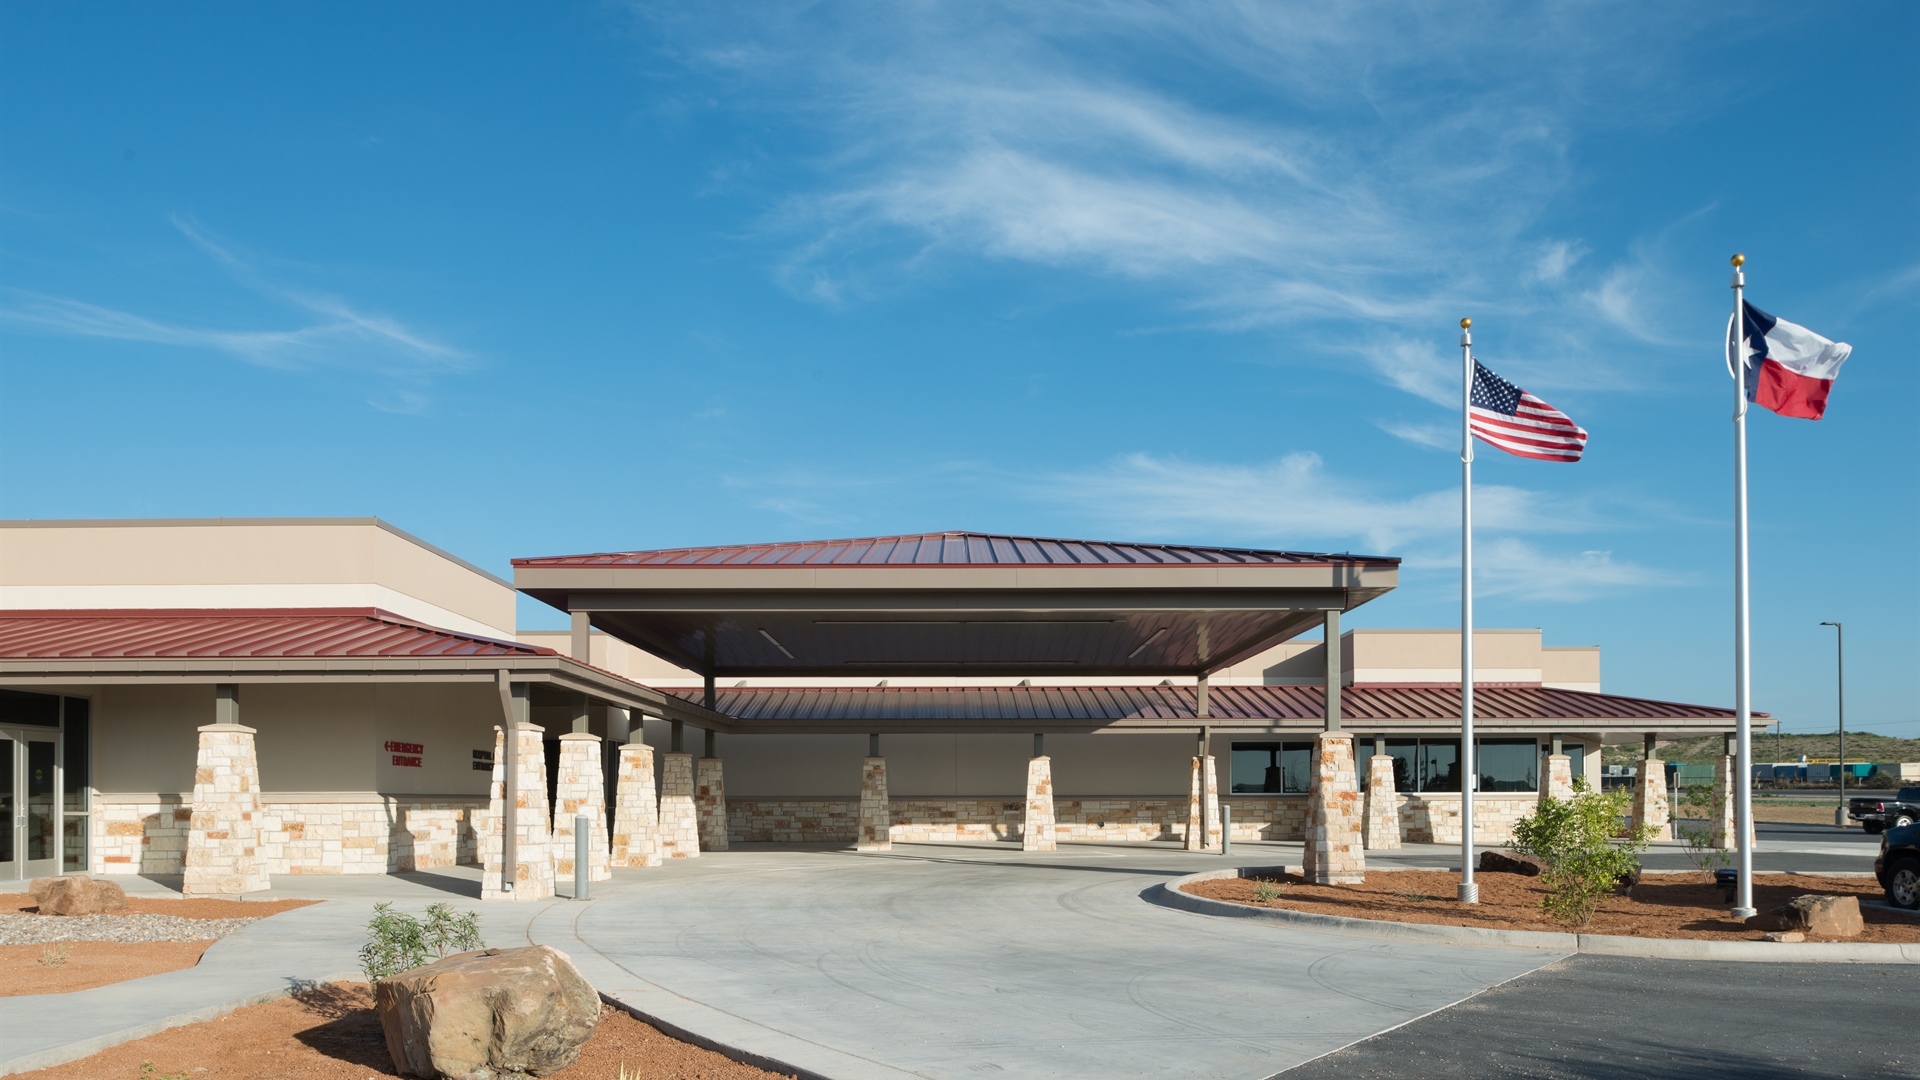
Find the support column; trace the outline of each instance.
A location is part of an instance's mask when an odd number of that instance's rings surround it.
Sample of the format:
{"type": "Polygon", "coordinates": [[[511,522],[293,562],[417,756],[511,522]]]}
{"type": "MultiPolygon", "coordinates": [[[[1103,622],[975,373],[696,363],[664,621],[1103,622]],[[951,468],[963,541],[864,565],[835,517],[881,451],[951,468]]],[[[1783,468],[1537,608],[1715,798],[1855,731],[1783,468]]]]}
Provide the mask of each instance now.
{"type": "Polygon", "coordinates": [[[663,862],[655,837],[658,826],[658,816],[652,748],[640,742],[631,742],[618,747],[618,765],[616,781],[616,803],[609,862],[615,867],[657,867],[663,862]]]}
{"type": "Polygon", "coordinates": [[[215,687],[215,723],[199,727],[194,790],[183,872],[183,896],[237,895],[270,889],[270,880],[258,857],[259,783],[254,729],[238,724],[238,684],[222,684],[215,687]]]}
{"type": "Polygon", "coordinates": [[[656,843],[663,858],[694,858],[700,855],[699,833],[694,800],[695,780],[692,755],[676,750],[663,755],[656,843]]]}
{"type": "Polygon", "coordinates": [[[1220,840],[1221,821],[1215,758],[1208,754],[1208,729],[1202,728],[1195,755],[1190,762],[1190,796],[1188,822],[1185,839],[1185,849],[1192,851],[1216,851],[1220,840]]]}
{"type": "Polygon", "coordinates": [[[1309,817],[1303,855],[1304,876],[1315,884],[1361,883],[1364,879],[1365,867],[1361,836],[1362,808],[1355,770],[1352,737],[1338,732],[1323,732],[1316,738],[1309,792],[1309,817]]]}
{"type": "Polygon", "coordinates": [[[1650,826],[1654,827],[1653,840],[1673,840],[1669,810],[1664,762],[1656,757],[1656,736],[1648,733],[1645,737],[1645,752],[1639,764],[1639,774],[1632,806],[1632,822],[1635,827],[1650,826]]]}
{"type": "Polygon", "coordinates": [[[885,758],[879,754],[879,734],[871,734],[869,738],[868,756],[863,760],[858,829],[856,850],[866,852],[890,851],[891,847],[891,819],[885,758]]]}
{"type": "Polygon", "coordinates": [[[1053,851],[1057,849],[1050,758],[1044,754],[1044,734],[1035,734],[1034,754],[1029,763],[1025,793],[1025,809],[1022,836],[1022,846],[1024,851],[1053,851]]]}
{"type": "Polygon", "coordinates": [[[1376,735],[1368,765],[1368,780],[1364,800],[1363,847],[1369,850],[1392,850],[1401,848],[1399,800],[1396,788],[1395,759],[1385,751],[1385,739],[1376,735]]]}
{"type": "MultiPolygon", "coordinates": [[[[1732,745],[1734,738],[1729,736],[1723,754],[1716,760],[1712,829],[1714,846],[1730,850],[1735,849],[1737,831],[1735,803],[1737,766],[1732,745]]],[[[1759,850],[1750,835],[1751,850],[1759,850]]]]}
{"type": "Polygon", "coordinates": [[[482,842],[482,899],[546,900],[554,897],[554,877],[550,838],[543,741],[544,729],[533,724],[514,724],[511,759],[517,774],[514,779],[514,803],[513,869],[505,875],[514,888],[505,891],[502,886],[506,855],[506,809],[508,750],[506,729],[497,726],[495,757],[486,834],[482,842]]]}
{"type": "Polygon", "coordinates": [[[1573,797],[1573,782],[1570,757],[1564,754],[1561,735],[1557,732],[1552,734],[1541,789],[1541,797],[1565,801],[1573,797]]]}
{"type": "Polygon", "coordinates": [[[560,751],[552,834],[556,878],[571,881],[575,874],[575,815],[586,814],[591,820],[588,869],[590,882],[611,879],[605,807],[605,791],[600,738],[589,733],[575,732],[560,736],[560,751]]]}
{"type": "Polygon", "coordinates": [[[715,751],[715,733],[709,729],[705,734],[704,756],[697,762],[695,800],[700,848],[704,851],[723,852],[728,850],[728,825],[722,762],[715,751]]]}

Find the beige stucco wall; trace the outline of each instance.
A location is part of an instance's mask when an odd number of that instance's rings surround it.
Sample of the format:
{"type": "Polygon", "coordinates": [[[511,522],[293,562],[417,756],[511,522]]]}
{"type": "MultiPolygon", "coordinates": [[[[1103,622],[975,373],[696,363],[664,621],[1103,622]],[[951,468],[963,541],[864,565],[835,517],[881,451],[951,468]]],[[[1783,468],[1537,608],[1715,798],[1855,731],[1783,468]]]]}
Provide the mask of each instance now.
{"type": "MultiPolygon", "coordinates": [[[[381,792],[389,794],[485,795],[489,773],[471,769],[472,749],[490,749],[499,707],[492,687],[454,684],[246,684],[241,687],[240,721],[254,729],[262,790],[272,793],[317,792],[381,792]],[[393,767],[386,741],[424,745],[421,768],[393,767]]],[[[106,686],[93,690],[93,787],[105,793],[191,793],[199,726],[214,722],[212,685],[168,687],[106,686]]]]}
{"type": "Polygon", "coordinates": [[[0,608],[197,608],[378,607],[439,627],[512,639],[516,596],[509,584],[377,519],[185,519],[169,521],[0,521],[0,608]]]}

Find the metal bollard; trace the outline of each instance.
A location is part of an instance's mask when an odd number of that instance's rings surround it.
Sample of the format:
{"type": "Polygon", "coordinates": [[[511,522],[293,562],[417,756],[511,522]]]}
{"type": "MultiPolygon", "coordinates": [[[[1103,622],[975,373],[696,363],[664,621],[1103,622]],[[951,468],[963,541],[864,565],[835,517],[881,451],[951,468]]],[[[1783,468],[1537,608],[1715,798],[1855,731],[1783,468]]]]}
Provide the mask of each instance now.
{"type": "Polygon", "coordinates": [[[1230,854],[1231,844],[1231,832],[1232,820],[1231,805],[1222,804],[1220,810],[1222,829],[1222,842],[1221,853],[1223,857],[1230,854]]]}
{"type": "Polygon", "coordinates": [[[591,832],[591,818],[587,815],[576,815],[575,824],[575,864],[574,900],[589,900],[589,880],[590,876],[589,859],[591,832]]]}

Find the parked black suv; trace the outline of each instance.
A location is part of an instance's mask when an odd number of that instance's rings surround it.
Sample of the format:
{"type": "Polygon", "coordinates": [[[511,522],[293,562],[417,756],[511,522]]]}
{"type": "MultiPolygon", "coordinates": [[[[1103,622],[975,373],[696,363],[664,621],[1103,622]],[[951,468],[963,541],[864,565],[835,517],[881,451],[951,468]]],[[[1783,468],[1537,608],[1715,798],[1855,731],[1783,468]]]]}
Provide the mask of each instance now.
{"type": "Polygon", "coordinates": [[[1850,800],[1848,814],[1849,818],[1860,821],[1866,833],[1875,834],[1889,828],[1913,824],[1920,819],[1920,785],[1900,788],[1894,797],[1882,796],[1857,797],[1850,800]]]}
{"type": "Polygon", "coordinates": [[[1894,906],[1909,909],[1920,909],[1920,825],[1910,824],[1889,829],[1883,834],[1880,853],[1874,864],[1874,873],[1886,893],[1888,901],[1894,906]]]}

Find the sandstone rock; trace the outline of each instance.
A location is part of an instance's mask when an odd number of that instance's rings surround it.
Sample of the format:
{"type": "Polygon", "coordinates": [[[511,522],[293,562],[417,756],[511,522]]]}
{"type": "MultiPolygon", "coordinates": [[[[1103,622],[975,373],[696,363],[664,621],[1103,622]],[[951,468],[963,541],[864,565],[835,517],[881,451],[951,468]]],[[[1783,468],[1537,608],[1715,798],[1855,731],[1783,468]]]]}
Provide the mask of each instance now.
{"type": "Polygon", "coordinates": [[[520,1074],[543,1077],[573,1064],[597,1023],[601,1007],[600,998],[563,953],[544,945],[502,950],[490,949],[462,953],[380,980],[375,987],[377,1007],[395,1069],[403,1075],[454,1080],[487,1080],[520,1074]]]}
{"type": "Polygon", "coordinates": [[[1806,938],[1805,934],[1797,931],[1782,931],[1763,934],[1762,941],[1781,943],[1793,943],[1804,942],[1806,938]]]}
{"type": "Polygon", "coordinates": [[[1492,872],[1513,873],[1525,876],[1539,876],[1546,868],[1544,863],[1536,857],[1511,850],[1496,850],[1484,850],[1479,857],[1478,869],[1482,872],[1492,872]]]}
{"type": "Polygon", "coordinates": [[[100,914],[122,910],[127,906],[124,891],[114,882],[92,879],[86,875],[71,875],[59,877],[36,879],[30,884],[30,892],[38,903],[40,915],[77,916],[100,914]]]}
{"type": "Polygon", "coordinates": [[[1857,897],[1808,894],[1794,898],[1786,905],[1773,911],[1771,915],[1775,928],[1784,931],[1798,931],[1828,937],[1855,937],[1861,934],[1864,927],[1857,897]]]}

